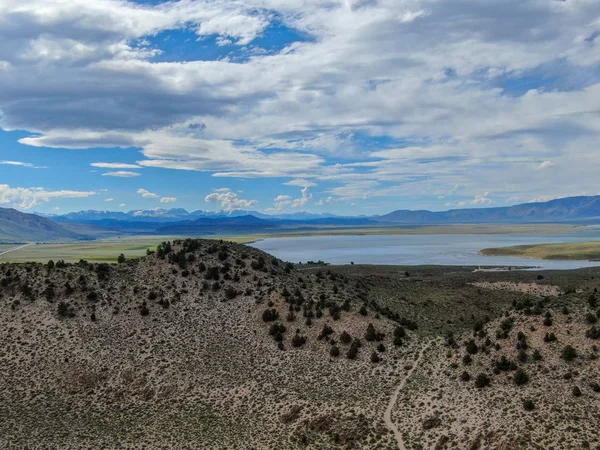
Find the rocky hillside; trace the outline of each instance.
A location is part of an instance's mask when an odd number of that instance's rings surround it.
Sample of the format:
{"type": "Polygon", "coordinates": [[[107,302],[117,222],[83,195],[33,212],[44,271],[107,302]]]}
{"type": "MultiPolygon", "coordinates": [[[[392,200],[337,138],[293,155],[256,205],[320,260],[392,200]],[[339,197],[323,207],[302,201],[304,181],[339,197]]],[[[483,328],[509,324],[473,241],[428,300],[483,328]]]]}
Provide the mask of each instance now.
{"type": "Polygon", "coordinates": [[[63,448],[134,446],[214,448],[385,447],[394,440],[381,419],[396,377],[414,352],[415,339],[411,332],[402,328],[402,338],[395,337],[396,323],[363,306],[364,287],[350,283],[349,278],[324,271],[308,276],[258,250],[236,244],[189,240],[160,245],[158,251],[140,260],[124,261],[117,265],[95,264],[33,264],[0,266],[1,299],[0,362],[2,381],[9,388],[0,390],[0,444],[1,448],[32,446],[63,448]]]}
{"type": "Polygon", "coordinates": [[[425,267],[408,269],[358,266],[298,268],[247,246],[207,240],[186,240],[163,244],[144,258],[109,265],[88,263],[10,264],[0,265],[0,378],[0,448],[324,448],[473,448],[600,448],[598,427],[600,397],[598,268],[567,272],[474,272],[468,268],[425,267]]]}
{"type": "Polygon", "coordinates": [[[29,242],[43,242],[63,240],[76,240],[87,239],[83,235],[66,228],[50,220],[34,214],[28,214],[20,212],[14,209],[0,208],[0,243],[29,242]]]}

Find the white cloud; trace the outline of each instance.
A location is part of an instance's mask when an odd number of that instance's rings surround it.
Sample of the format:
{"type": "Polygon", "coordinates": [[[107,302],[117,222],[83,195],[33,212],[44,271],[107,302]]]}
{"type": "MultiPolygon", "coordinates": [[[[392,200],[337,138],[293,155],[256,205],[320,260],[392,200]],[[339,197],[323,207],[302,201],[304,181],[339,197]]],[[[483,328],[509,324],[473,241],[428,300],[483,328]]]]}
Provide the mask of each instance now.
{"type": "Polygon", "coordinates": [[[557,165],[553,162],[548,160],[543,162],[537,166],[537,169],[540,170],[556,166],[557,165]]]}
{"type": "Polygon", "coordinates": [[[240,199],[237,194],[233,192],[226,188],[221,188],[210,194],[205,197],[205,201],[211,203],[220,203],[222,208],[225,210],[245,209],[256,206],[258,202],[257,200],[250,200],[240,199]]]}
{"type": "MultiPolygon", "coordinates": [[[[277,196],[274,200],[274,204],[273,208],[268,208],[267,211],[272,212],[282,211],[287,208],[299,208],[305,206],[312,199],[312,195],[308,191],[310,186],[315,186],[315,183],[307,182],[305,186],[301,189],[302,196],[298,198],[294,198],[288,195],[281,195],[277,196]]],[[[300,185],[296,181],[307,181],[305,180],[294,180],[293,184],[288,184],[294,186],[300,185]]]]}
{"type": "MultiPolygon", "coordinates": [[[[591,38],[600,17],[600,2],[590,1],[569,2],[490,0],[485,3],[435,0],[321,1],[284,2],[280,0],[198,0],[139,5],[124,1],[3,0],[0,7],[0,111],[0,128],[32,131],[32,136],[20,140],[25,145],[73,148],[104,147],[140,148],[142,155],[137,166],[209,172],[218,177],[289,177],[289,186],[332,183],[329,194],[342,199],[448,194],[456,184],[462,186],[461,196],[470,199],[487,188],[506,199],[523,191],[533,196],[563,194],[561,185],[541,170],[557,164],[573,193],[593,189],[600,167],[596,147],[600,131],[596,113],[600,110],[599,45],[591,38]],[[213,35],[222,46],[236,45],[247,58],[223,57],[215,60],[156,62],[152,56],[167,49],[146,39],[165,31],[185,28],[202,39],[213,35]],[[258,37],[276,20],[307,35],[310,40],[290,44],[280,51],[259,48],[258,37]],[[510,92],[511,81],[525,77],[539,80],[539,88],[526,92],[510,92]],[[369,136],[383,139],[368,143],[369,136]]],[[[107,169],[135,169],[114,163],[93,163],[107,169]]]]}
{"type": "Polygon", "coordinates": [[[103,201],[107,202],[111,202],[114,201],[114,198],[108,198],[103,201]]]}
{"type": "Polygon", "coordinates": [[[483,196],[476,196],[475,199],[474,199],[470,201],[470,205],[478,206],[479,205],[489,205],[493,203],[491,199],[487,197],[490,194],[486,192],[483,196]]]}
{"type": "Polygon", "coordinates": [[[316,204],[316,205],[321,206],[334,203],[338,200],[337,199],[331,196],[328,197],[324,199],[320,199],[316,204]]]}
{"type": "Polygon", "coordinates": [[[23,209],[28,209],[48,202],[54,199],[63,198],[84,198],[97,194],[91,190],[90,192],[66,190],[52,191],[39,187],[21,188],[23,187],[11,187],[6,184],[0,184],[0,204],[23,209]]]}
{"type": "Polygon", "coordinates": [[[90,165],[94,167],[110,169],[138,169],[142,167],[136,164],[118,163],[108,163],[98,162],[96,163],[91,163],[90,165]]]}
{"type": "Polygon", "coordinates": [[[130,178],[140,176],[140,174],[135,172],[125,171],[114,171],[116,172],[111,172],[103,173],[102,176],[107,176],[125,178],[130,178]]]}
{"type": "Polygon", "coordinates": [[[124,207],[127,205],[123,203],[118,206],[120,207],[124,207]]]}
{"type": "Polygon", "coordinates": [[[164,197],[160,199],[161,204],[162,203],[170,203],[175,202],[178,200],[174,197],[164,197]]]}
{"type": "Polygon", "coordinates": [[[305,179],[295,179],[288,182],[283,183],[284,185],[289,186],[309,187],[313,187],[318,185],[317,184],[311,181],[309,181],[305,179]]]}
{"type": "Polygon", "coordinates": [[[45,166],[37,166],[31,163],[22,162],[18,161],[12,161],[2,160],[4,161],[0,161],[0,165],[4,165],[19,166],[29,168],[37,168],[35,169],[44,168],[48,168],[45,166]]]}
{"type": "Polygon", "coordinates": [[[137,190],[137,194],[138,194],[145,198],[159,198],[159,195],[151,192],[147,190],[141,188],[137,190]]]}

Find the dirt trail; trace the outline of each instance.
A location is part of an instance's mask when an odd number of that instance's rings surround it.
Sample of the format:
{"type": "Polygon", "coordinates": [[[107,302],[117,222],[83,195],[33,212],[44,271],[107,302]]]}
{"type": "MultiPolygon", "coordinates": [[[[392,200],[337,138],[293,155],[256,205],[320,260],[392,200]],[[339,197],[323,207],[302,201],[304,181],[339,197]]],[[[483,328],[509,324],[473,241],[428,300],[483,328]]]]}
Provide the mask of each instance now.
{"type": "Polygon", "coordinates": [[[0,252],[0,256],[4,255],[11,252],[16,251],[29,246],[33,245],[34,244],[30,243],[18,247],[12,248],[3,252],[0,252]]]}
{"type": "Polygon", "coordinates": [[[392,410],[396,403],[400,392],[405,386],[414,371],[420,362],[426,350],[431,346],[433,342],[430,342],[422,348],[419,353],[417,358],[413,363],[411,368],[397,386],[389,402],[386,410],[384,414],[384,422],[386,427],[393,432],[399,448],[401,450],[406,450],[402,436],[396,425],[393,422],[391,416],[392,410]]]}

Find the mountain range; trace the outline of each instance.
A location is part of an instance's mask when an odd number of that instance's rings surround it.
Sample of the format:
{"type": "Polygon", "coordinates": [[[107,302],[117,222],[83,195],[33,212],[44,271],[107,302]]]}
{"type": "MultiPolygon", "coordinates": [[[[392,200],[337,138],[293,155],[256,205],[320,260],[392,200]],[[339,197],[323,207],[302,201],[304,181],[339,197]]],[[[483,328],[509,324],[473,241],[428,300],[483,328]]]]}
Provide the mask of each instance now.
{"type": "Polygon", "coordinates": [[[181,208],[172,209],[134,210],[127,212],[99,211],[91,210],[58,215],[27,214],[11,209],[0,208],[0,242],[82,240],[121,234],[170,235],[196,235],[279,232],[334,228],[371,227],[392,227],[402,225],[493,224],[546,223],[600,223],[600,196],[581,196],[503,207],[456,209],[438,212],[423,210],[397,210],[382,216],[358,217],[346,217],[329,214],[315,214],[304,212],[291,214],[269,215],[253,211],[240,210],[211,212],[207,211],[189,212],[181,208]]]}

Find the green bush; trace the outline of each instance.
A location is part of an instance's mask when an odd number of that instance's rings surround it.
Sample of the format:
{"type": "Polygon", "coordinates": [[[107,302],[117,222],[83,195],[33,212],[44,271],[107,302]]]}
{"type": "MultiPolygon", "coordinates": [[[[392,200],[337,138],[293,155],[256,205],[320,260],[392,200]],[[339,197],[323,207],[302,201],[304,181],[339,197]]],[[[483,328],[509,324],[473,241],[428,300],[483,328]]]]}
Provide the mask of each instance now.
{"type": "Polygon", "coordinates": [[[568,345],[563,348],[562,353],[562,357],[565,361],[569,362],[577,358],[578,354],[575,348],[574,348],[570,345],[568,345]]]}
{"type": "Polygon", "coordinates": [[[525,399],[523,402],[523,406],[526,411],[531,411],[535,409],[535,405],[533,401],[530,399],[525,399]]]}
{"type": "Polygon", "coordinates": [[[529,376],[524,370],[519,368],[515,373],[514,377],[514,381],[517,386],[521,386],[527,384],[529,381],[529,376]]]}
{"type": "Polygon", "coordinates": [[[476,378],[475,382],[475,386],[480,389],[489,386],[491,382],[489,376],[484,373],[480,373],[476,378]]]}

